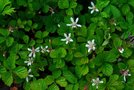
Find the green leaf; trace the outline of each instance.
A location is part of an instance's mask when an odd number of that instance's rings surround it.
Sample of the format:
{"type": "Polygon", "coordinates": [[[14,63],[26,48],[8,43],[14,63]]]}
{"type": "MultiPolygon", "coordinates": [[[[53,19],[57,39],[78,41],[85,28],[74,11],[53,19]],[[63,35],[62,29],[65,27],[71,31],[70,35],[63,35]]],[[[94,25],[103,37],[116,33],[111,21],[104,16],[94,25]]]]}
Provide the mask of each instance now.
{"type": "Polygon", "coordinates": [[[111,64],[105,63],[104,65],[103,63],[102,70],[103,74],[107,75],[105,76],[110,76],[113,72],[113,68],[111,64]]]}
{"type": "Polygon", "coordinates": [[[119,76],[117,75],[111,75],[109,80],[107,84],[107,88],[110,90],[123,90],[124,87],[122,82],[120,81],[118,81],[119,76]]]}
{"type": "Polygon", "coordinates": [[[8,39],[7,37],[6,43],[7,47],[9,47],[13,44],[14,40],[14,38],[10,37],[8,39]]]}
{"type": "Polygon", "coordinates": [[[66,10],[66,14],[72,16],[73,14],[73,10],[70,8],[66,10]]]}
{"type": "Polygon", "coordinates": [[[26,0],[17,0],[17,5],[22,6],[26,6],[27,4],[26,0]]]}
{"type": "Polygon", "coordinates": [[[56,68],[61,68],[65,66],[65,64],[64,60],[60,59],[54,59],[56,66],[56,68]]]}
{"type": "Polygon", "coordinates": [[[67,85],[68,86],[64,89],[67,90],[73,90],[73,86],[74,85],[71,84],[67,85]]]}
{"type": "Polygon", "coordinates": [[[9,72],[4,73],[2,75],[2,79],[4,83],[8,86],[12,86],[11,85],[13,82],[13,78],[11,73],[9,72]]]}
{"type": "Polygon", "coordinates": [[[128,4],[132,6],[133,8],[134,6],[134,0],[129,0],[128,4]]]}
{"type": "Polygon", "coordinates": [[[86,64],[90,61],[89,60],[87,57],[85,57],[78,59],[76,57],[75,61],[76,65],[81,65],[86,64]]]}
{"type": "Polygon", "coordinates": [[[40,80],[36,80],[32,82],[31,82],[30,86],[30,90],[46,90],[47,88],[46,82],[42,79],[38,79],[40,80]]]}
{"type": "Polygon", "coordinates": [[[10,15],[11,15],[12,12],[14,12],[14,8],[11,8],[11,2],[8,0],[0,0],[0,14],[5,15],[5,14],[10,15]]]}
{"type": "Polygon", "coordinates": [[[53,85],[49,86],[48,90],[60,90],[58,86],[55,84],[51,84],[53,85]]]}
{"type": "Polygon", "coordinates": [[[27,69],[24,67],[20,66],[14,69],[14,73],[21,78],[26,78],[28,74],[27,69]]]}
{"type": "Polygon", "coordinates": [[[127,65],[123,64],[125,63],[120,62],[119,64],[118,62],[118,66],[120,70],[125,69],[123,68],[127,68],[127,65]]]}
{"type": "Polygon", "coordinates": [[[109,81],[109,82],[113,82],[119,79],[119,75],[113,74],[115,75],[111,75],[109,81]]]}
{"type": "Polygon", "coordinates": [[[107,50],[104,54],[104,61],[108,62],[112,62],[116,61],[119,55],[117,50],[115,49],[113,49],[109,51],[107,53],[107,50]]]}
{"type": "Polygon", "coordinates": [[[107,6],[110,2],[111,1],[103,0],[99,0],[97,1],[97,5],[96,5],[98,9],[99,7],[99,10],[101,10],[107,6]]]}
{"type": "Polygon", "coordinates": [[[69,1],[67,0],[59,0],[58,3],[58,5],[60,9],[64,9],[69,7],[69,1]]]}
{"type": "Polygon", "coordinates": [[[6,37],[9,36],[9,31],[6,29],[0,29],[0,34],[6,37]]]}
{"type": "Polygon", "coordinates": [[[16,66],[15,67],[16,58],[16,54],[11,53],[9,57],[8,56],[7,60],[4,60],[4,66],[8,69],[10,70],[15,68],[16,66]]]}
{"type": "Polygon", "coordinates": [[[123,53],[121,54],[122,56],[127,58],[131,56],[132,54],[132,50],[128,48],[125,48],[123,53]]]}
{"type": "Polygon", "coordinates": [[[10,15],[11,15],[11,13],[15,12],[13,7],[12,9],[10,6],[6,6],[8,7],[5,7],[3,13],[2,11],[2,15],[7,15],[5,14],[10,15]]]}
{"type": "Polygon", "coordinates": [[[58,84],[62,87],[66,87],[67,86],[67,82],[65,78],[66,77],[61,77],[57,79],[56,82],[58,84]]]}
{"type": "Polygon", "coordinates": [[[4,42],[5,40],[5,38],[4,37],[0,37],[0,44],[4,42]]]}
{"type": "Polygon", "coordinates": [[[71,1],[70,4],[70,8],[76,8],[77,4],[75,1],[71,1]]]}
{"type": "Polygon", "coordinates": [[[55,79],[61,76],[61,71],[59,70],[54,70],[52,73],[52,74],[55,79]]]}
{"type": "Polygon", "coordinates": [[[127,62],[129,66],[130,67],[134,67],[134,59],[129,59],[131,60],[127,60],[129,61],[127,62]]]}
{"type": "Polygon", "coordinates": [[[49,10],[49,6],[48,5],[44,5],[43,10],[44,13],[47,13],[49,10]]]}
{"type": "Polygon", "coordinates": [[[24,35],[23,38],[24,42],[27,43],[28,43],[29,39],[28,35],[24,35]]]}
{"type": "Polygon", "coordinates": [[[114,48],[118,48],[121,47],[122,43],[122,41],[118,36],[114,36],[113,38],[112,36],[114,46],[116,47],[114,48]]]}
{"type": "Polygon", "coordinates": [[[42,37],[42,32],[41,31],[37,31],[35,35],[35,37],[41,39],[42,37]]]}
{"type": "Polygon", "coordinates": [[[72,84],[77,82],[77,78],[68,70],[63,70],[63,75],[66,79],[67,80],[71,83],[72,83],[72,84]]]}
{"type": "Polygon", "coordinates": [[[49,32],[45,31],[42,33],[42,36],[43,38],[48,36],[49,32]]]}
{"type": "Polygon", "coordinates": [[[133,21],[134,16],[132,12],[128,12],[126,18],[126,19],[130,25],[131,23],[132,25],[133,21]]]}
{"type": "Polygon", "coordinates": [[[50,57],[53,58],[64,58],[65,57],[67,53],[65,49],[63,48],[60,48],[56,49],[50,52],[50,57]]]}
{"type": "Polygon", "coordinates": [[[74,57],[80,58],[78,57],[83,57],[83,53],[79,52],[75,52],[74,55],[74,57]]]}
{"type": "Polygon", "coordinates": [[[6,73],[7,70],[6,69],[4,66],[0,66],[0,74],[6,73]]]}
{"type": "Polygon", "coordinates": [[[85,46],[85,44],[80,44],[82,45],[77,46],[76,52],[74,53],[74,57],[82,57],[87,55],[87,51],[86,53],[87,49],[85,46]]]}
{"type": "Polygon", "coordinates": [[[124,4],[122,7],[122,12],[125,16],[126,15],[130,12],[130,8],[128,4],[124,4]]]}
{"type": "Polygon", "coordinates": [[[54,80],[53,76],[49,75],[44,79],[47,86],[48,85],[49,85],[53,83],[54,81],[54,80]]]}
{"type": "Polygon", "coordinates": [[[113,15],[115,18],[119,18],[121,15],[120,11],[116,6],[112,5],[110,5],[111,11],[113,15]]]}
{"type": "Polygon", "coordinates": [[[82,76],[86,75],[89,71],[89,69],[87,65],[83,65],[81,66],[77,66],[75,67],[75,71],[78,77],[81,78],[81,76],[82,76]]]}
{"type": "Polygon", "coordinates": [[[0,12],[2,12],[6,6],[8,6],[11,2],[8,0],[0,0],[0,12]]]}

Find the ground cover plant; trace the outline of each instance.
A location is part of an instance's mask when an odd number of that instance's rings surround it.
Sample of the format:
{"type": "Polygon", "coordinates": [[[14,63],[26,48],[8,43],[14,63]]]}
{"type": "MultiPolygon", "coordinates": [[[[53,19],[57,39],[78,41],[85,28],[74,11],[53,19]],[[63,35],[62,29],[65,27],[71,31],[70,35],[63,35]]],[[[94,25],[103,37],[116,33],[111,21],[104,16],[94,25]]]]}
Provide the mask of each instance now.
{"type": "Polygon", "coordinates": [[[0,90],[3,90],[3,88],[10,88],[10,90],[134,90],[134,24],[134,0],[0,0],[0,90]]]}

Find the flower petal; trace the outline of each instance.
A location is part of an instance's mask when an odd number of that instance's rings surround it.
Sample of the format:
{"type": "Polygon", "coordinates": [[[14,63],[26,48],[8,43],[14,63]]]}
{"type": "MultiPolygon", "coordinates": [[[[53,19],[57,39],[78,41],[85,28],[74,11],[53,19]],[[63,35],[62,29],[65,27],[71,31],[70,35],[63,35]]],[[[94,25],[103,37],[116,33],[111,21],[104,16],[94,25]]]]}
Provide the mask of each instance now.
{"type": "Polygon", "coordinates": [[[95,13],[94,12],[94,10],[91,10],[91,14],[95,13]]]}
{"type": "Polygon", "coordinates": [[[98,82],[101,83],[105,83],[102,81],[98,82]]]}
{"type": "Polygon", "coordinates": [[[36,53],[33,53],[33,57],[34,59],[36,55],[34,54],[36,53]]]}
{"type": "Polygon", "coordinates": [[[67,37],[67,35],[68,34],[64,33],[64,36],[67,37]]]}
{"type": "Polygon", "coordinates": [[[35,52],[39,52],[40,50],[39,51],[40,47],[37,47],[35,50],[35,52]]]}
{"type": "Polygon", "coordinates": [[[33,55],[32,51],[29,55],[29,57],[32,57],[32,53],[33,55]]]}
{"type": "Polygon", "coordinates": [[[88,52],[92,51],[91,50],[91,48],[88,48],[88,52]]]}
{"type": "Polygon", "coordinates": [[[95,83],[92,83],[92,86],[95,86],[95,83]]]}
{"type": "Polygon", "coordinates": [[[131,76],[131,74],[128,74],[128,76],[131,76]]]}
{"type": "Polygon", "coordinates": [[[26,82],[29,82],[29,78],[27,76],[26,78],[26,82]]]}
{"type": "Polygon", "coordinates": [[[76,18],[75,22],[77,23],[79,19],[80,18],[76,18]]]}
{"type": "Polygon", "coordinates": [[[89,6],[88,9],[93,9],[93,8],[89,6]]]}
{"type": "Polygon", "coordinates": [[[94,7],[95,6],[93,2],[91,2],[92,7],[94,7]]]}
{"type": "Polygon", "coordinates": [[[27,76],[32,77],[34,76],[30,74],[30,75],[27,76]]]}
{"type": "Polygon", "coordinates": [[[72,24],[66,24],[66,26],[72,26],[72,24]]]}
{"type": "Polygon", "coordinates": [[[87,44],[84,46],[89,47],[89,45],[87,44]]]}
{"type": "Polygon", "coordinates": [[[48,47],[49,46],[45,46],[46,50],[48,47]]]}
{"type": "Polygon", "coordinates": [[[77,24],[77,27],[81,27],[81,25],[79,24],[77,24]]]}
{"type": "Polygon", "coordinates": [[[70,34],[69,32],[68,37],[71,37],[71,33],[70,34]]]}
{"type": "Polygon", "coordinates": [[[125,82],[126,82],[126,76],[123,77],[125,82]]]}
{"type": "Polygon", "coordinates": [[[96,8],[95,11],[98,12],[100,11],[96,8]]]}
{"type": "Polygon", "coordinates": [[[71,17],[70,19],[72,23],[74,23],[74,19],[71,17]]]}
{"type": "Polygon", "coordinates": [[[32,51],[32,49],[28,48],[28,51],[32,51]]]}
{"type": "Polygon", "coordinates": [[[66,41],[66,44],[70,43],[68,42],[70,41],[66,41]]]}
{"type": "Polygon", "coordinates": [[[66,39],[61,39],[61,41],[66,41],[66,39]]]}

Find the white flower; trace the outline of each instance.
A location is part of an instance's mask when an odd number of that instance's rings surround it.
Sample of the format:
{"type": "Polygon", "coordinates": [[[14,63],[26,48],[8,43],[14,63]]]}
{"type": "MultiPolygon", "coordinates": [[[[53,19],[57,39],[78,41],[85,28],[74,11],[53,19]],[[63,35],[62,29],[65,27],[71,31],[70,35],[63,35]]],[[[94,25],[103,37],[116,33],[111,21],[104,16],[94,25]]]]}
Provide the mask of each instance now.
{"type": "Polygon", "coordinates": [[[81,27],[80,23],[79,25],[78,23],[77,25],[79,18],[76,18],[75,22],[74,19],[71,17],[70,19],[72,23],[70,24],[66,24],[67,26],[71,26],[73,28],[81,27]]]}
{"type": "Polygon", "coordinates": [[[36,50],[33,46],[32,49],[28,48],[28,51],[32,52],[29,54],[29,57],[31,57],[35,58],[36,54],[35,56],[35,53],[40,51],[39,48],[41,47],[37,47],[36,50]]]}
{"type": "Polygon", "coordinates": [[[61,41],[66,41],[66,44],[70,43],[68,42],[73,42],[73,39],[69,38],[71,37],[71,33],[68,34],[68,35],[65,33],[64,32],[65,39],[61,39],[61,41]]]}
{"type": "Polygon", "coordinates": [[[33,75],[29,73],[31,73],[31,69],[29,69],[28,72],[28,76],[26,77],[26,81],[29,82],[29,78],[32,78],[33,76],[33,75]]]}
{"type": "Polygon", "coordinates": [[[90,50],[95,50],[96,49],[95,46],[94,38],[92,41],[88,41],[86,45],[84,45],[88,48],[88,52],[92,51],[90,50]]]}
{"type": "Polygon", "coordinates": [[[99,11],[96,7],[93,2],[91,2],[91,6],[90,6],[87,8],[92,10],[91,11],[90,13],[93,14],[95,12],[93,11],[99,12],[99,11]]]}
{"type": "Polygon", "coordinates": [[[99,83],[103,83],[103,81],[100,81],[99,78],[95,78],[97,79],[92,79],[92,86],[96,86],[96,89],[98,89],[98,87],[99,83]]]}
{"type": "Polygon", "coordinates": [[[120,47],[119,49],[118,47],[118,51],[121,53],[125,52],[124,51],[124,48],[120,47]]]}
{"type": "Polygon", "coordinates": [[[47,47],[46,45],[44,49],[41,45],[41,51],[42,53],[49,52],[50,52],[48,49],[48,45],[47,47]]]}
{"type": "Polygon", "coordinates": [[[26,61],[23,62],[27,64],[27,66],[31,66],[33,62],[33,58],[30,58],[26,61]]]}
{"type": "Polygon", "coordinates": [[[123,70],[125,69],[121,70],[121,74],[123,75],[124,82],[126,82],[126,76],[131,76],[131,74],[129,74],[129,70],[123,70]]]}

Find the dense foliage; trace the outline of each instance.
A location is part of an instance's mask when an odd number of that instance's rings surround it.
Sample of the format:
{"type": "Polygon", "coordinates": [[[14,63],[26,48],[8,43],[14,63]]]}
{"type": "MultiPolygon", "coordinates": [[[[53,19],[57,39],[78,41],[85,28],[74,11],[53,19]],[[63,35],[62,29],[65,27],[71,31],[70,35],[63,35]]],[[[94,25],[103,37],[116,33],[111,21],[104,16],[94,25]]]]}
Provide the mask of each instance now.
{"type": "Polygon", "coordinates": [[[134,90],[134,28],[134,0],[72,0],[0,0],[0,76],[1,82],[10,87],[23,88],[22,90],[97,90],[134,90]]]}

